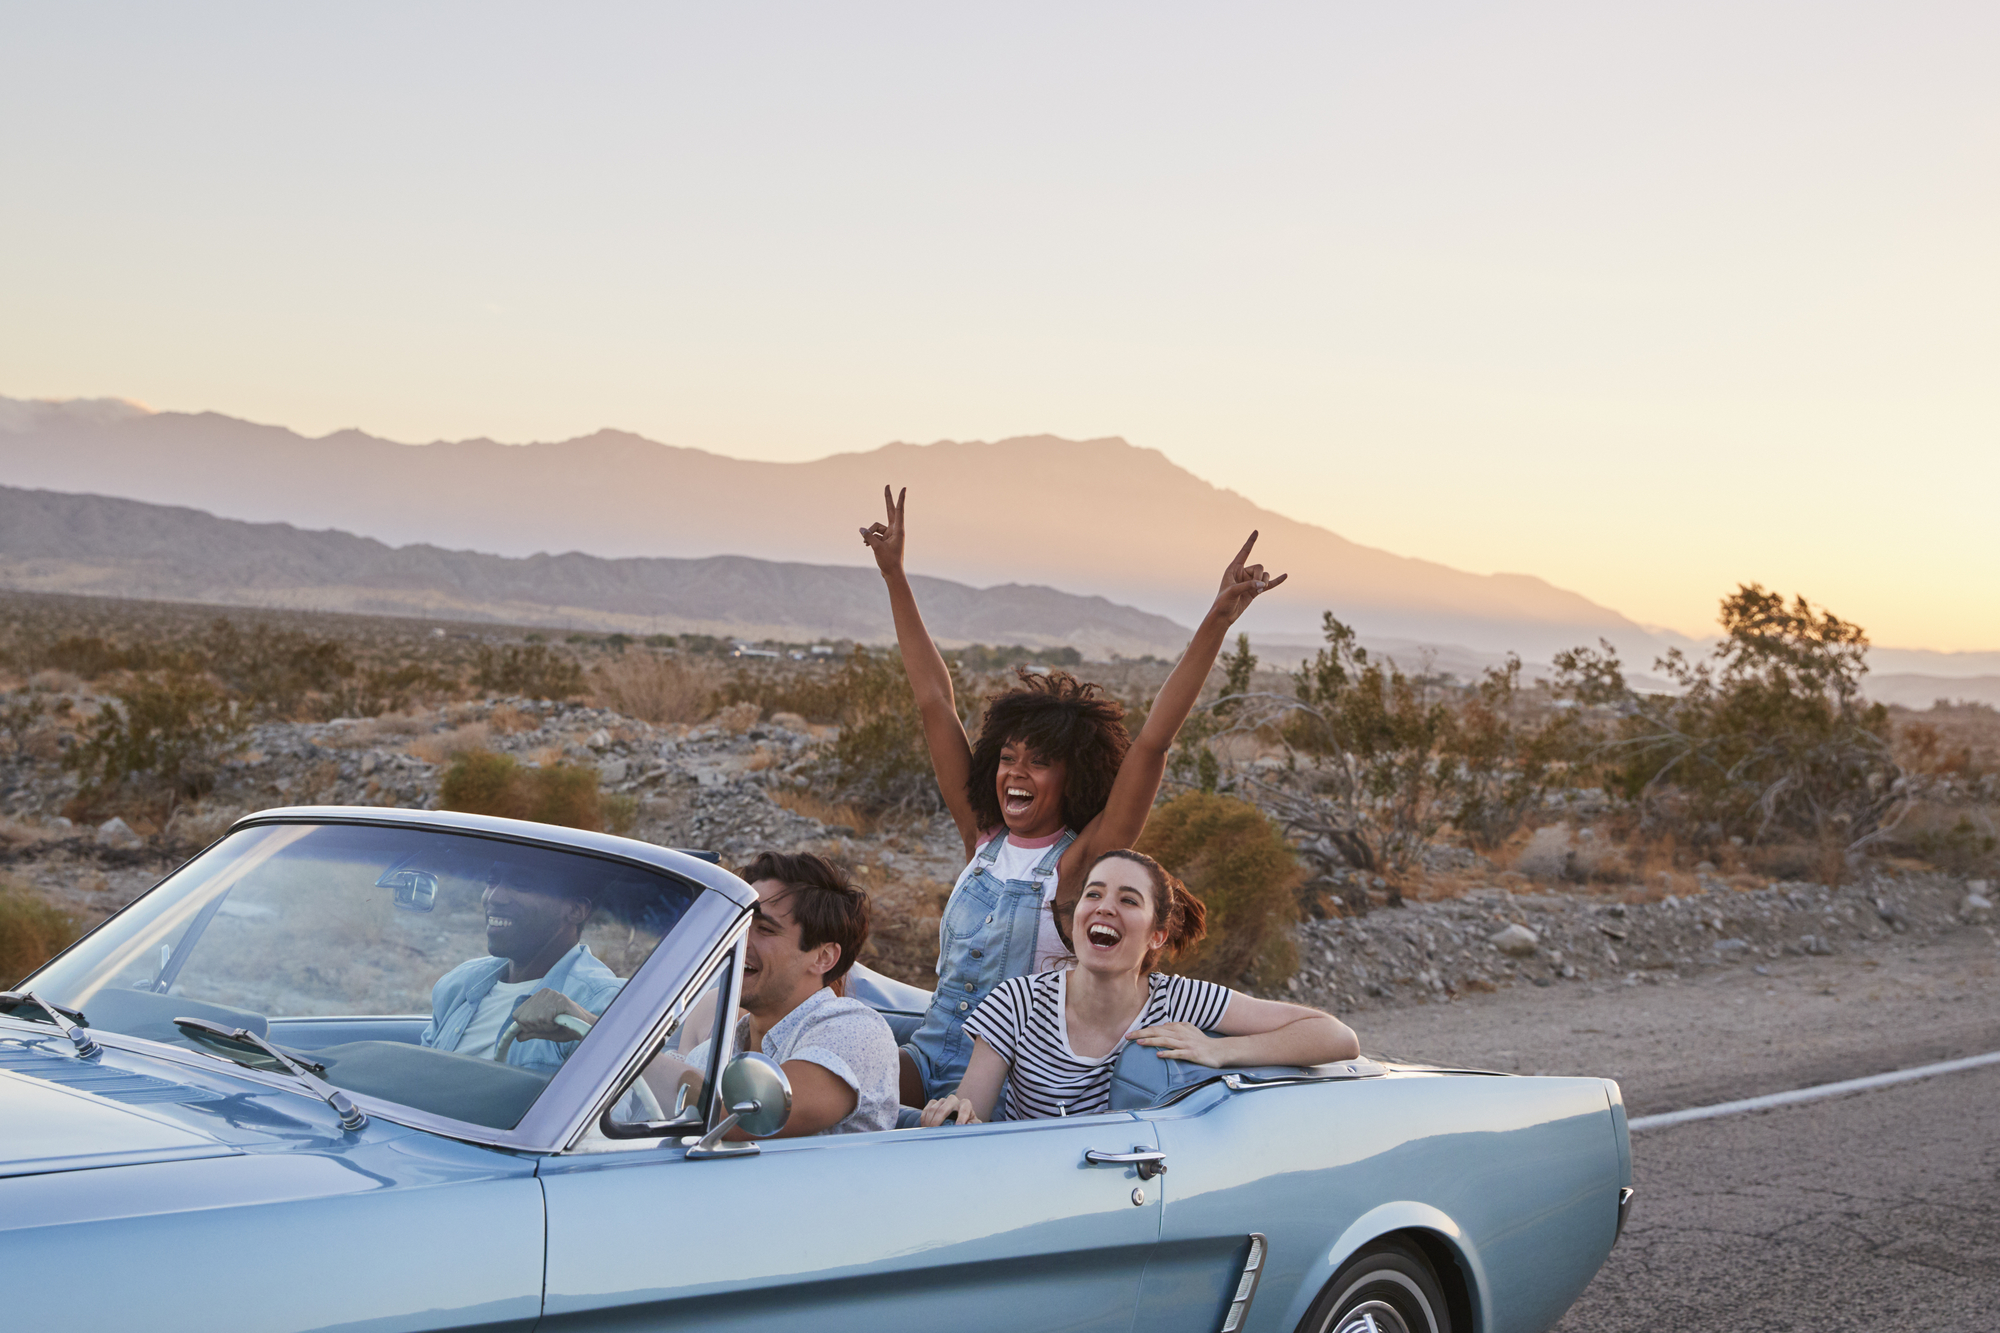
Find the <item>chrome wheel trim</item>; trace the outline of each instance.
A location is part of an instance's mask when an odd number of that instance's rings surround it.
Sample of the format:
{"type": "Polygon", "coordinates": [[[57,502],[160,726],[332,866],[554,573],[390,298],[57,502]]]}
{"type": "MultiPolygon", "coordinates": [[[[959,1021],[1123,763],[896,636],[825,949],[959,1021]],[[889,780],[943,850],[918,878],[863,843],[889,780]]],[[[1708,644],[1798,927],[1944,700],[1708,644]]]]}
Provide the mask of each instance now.
{"type": "Polygon", "coordinates": [[[1378,1333],[1438,1333],[1436,1315],[1421,1288],[1406,1274],[1392,1267],[1362,1271],[1347,1284],[1333,1307],[1334,1312],[1321,1327],[1321,1333],[1371,1333],[1367,1323],[1357,1317],[1365,1313],[1373,1318],[1378,1333]],[[1363,1287],[1386,1282],[1402,1288],[1422,1314],[1423,1324],[1413,1329],[1401,1312],[1387,1302],[1377,1299],[1367,1299],[1348,1310],[1347,1304],[1363,1287]]]}
{"type": "Polygon", "coordinates": [[[1332,1333],[1412,1333],[1400,1312],[1387,1302],[1369,1299],[1348,1312],[1332,1333]]]}

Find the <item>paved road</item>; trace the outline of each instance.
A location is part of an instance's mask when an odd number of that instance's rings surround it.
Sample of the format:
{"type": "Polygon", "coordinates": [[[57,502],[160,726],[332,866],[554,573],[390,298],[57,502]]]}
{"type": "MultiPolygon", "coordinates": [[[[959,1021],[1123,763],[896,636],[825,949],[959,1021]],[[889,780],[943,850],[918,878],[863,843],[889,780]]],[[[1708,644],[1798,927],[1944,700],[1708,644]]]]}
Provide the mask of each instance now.
{"type": "Polygon", "coordinates": [[[1731,1333],[1905,1329],[1934,1333],[1991,1333],[2000,1328],[2000,1066],[1986,1068],[1824,1101],[1644,1132],[1634,1137],[1635,1213],[1612,1258],[1559,1326],[1560,1333],[1726,1330],[1731,1333]]]}

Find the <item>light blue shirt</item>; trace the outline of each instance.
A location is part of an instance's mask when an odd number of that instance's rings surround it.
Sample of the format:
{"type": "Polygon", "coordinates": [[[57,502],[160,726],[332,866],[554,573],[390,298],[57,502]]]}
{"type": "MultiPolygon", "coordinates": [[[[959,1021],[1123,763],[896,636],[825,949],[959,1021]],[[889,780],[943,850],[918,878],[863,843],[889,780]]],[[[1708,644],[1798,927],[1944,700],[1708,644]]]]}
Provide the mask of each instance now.
{"type": "MultiPolygon", "coordinates": [[[[505,973],[511,961],[501,956],[470,959],[445,974],[433,987],[433,1018],[418,1037],[421,1045],[455,1052],[484,998],[505,973]]],[[[601,1015],[625,984],[581,942],[562,957],[536,987],[554,989],[592,1013],[601,1015]]],[[[505,1062],[511,1065],[554,1072],[579,1043],[524,1039],[513,1042],[505,1062]]],[[[523,994],[515,1007],[529,997],[523,994]]]]}

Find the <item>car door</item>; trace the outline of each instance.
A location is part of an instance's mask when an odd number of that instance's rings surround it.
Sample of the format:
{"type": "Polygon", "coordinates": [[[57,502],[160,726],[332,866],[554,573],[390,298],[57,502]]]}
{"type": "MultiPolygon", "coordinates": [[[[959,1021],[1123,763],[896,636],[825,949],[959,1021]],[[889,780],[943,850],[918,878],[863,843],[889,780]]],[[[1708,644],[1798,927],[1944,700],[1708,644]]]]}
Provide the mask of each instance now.
{"type": "Polygon", "coordinates": [[[1086,1151],[1121,1153],[1158,1146],[1153,1128],[1127,1112],[1068,1119],[765,1140],[752,1153],[690,1160],[678,1137],[615,1150],[558,1154],[542,1164],[548,1228],[544,1330],[599,1330],[682,1327],[748,1330],[933,1327],[953,1333],[1058,1328],[1085,1333],[1126,1333],[1161,1225],[1159,1191],[1128,1163],[1087,1163],[1086,1151]]]}

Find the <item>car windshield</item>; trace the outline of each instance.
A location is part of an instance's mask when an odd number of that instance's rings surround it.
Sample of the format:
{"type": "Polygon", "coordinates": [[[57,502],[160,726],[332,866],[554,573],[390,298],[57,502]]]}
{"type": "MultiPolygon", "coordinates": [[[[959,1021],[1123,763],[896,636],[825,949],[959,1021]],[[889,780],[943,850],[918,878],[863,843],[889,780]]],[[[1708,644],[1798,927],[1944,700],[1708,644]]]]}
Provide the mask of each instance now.
{"type": "Polygon", "coordinates": [[[90,1027],[216,1053],[217,1047],[174,1020],[188,1018],[251,1031],[312,1063],[336,1087],[491,1128],[512,1128],[637,969],[680,920],[698,889],[673,876],[609,858],[473,835],[402,827],[299,823],[258,826],[234,832],[24,983],[44,999],[82,1011],[90,1027]]]}

